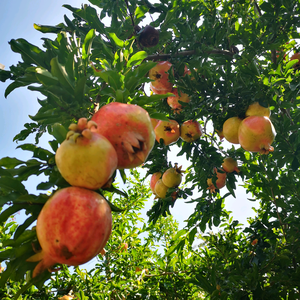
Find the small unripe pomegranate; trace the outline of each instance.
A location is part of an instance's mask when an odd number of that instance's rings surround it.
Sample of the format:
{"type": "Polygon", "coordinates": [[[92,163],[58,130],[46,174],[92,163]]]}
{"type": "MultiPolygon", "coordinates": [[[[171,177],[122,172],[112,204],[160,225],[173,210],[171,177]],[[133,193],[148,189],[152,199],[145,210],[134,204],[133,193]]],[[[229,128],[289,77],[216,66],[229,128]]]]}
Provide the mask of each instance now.
{"type": "Polygon", "coordinates": [[[224,122],[222,131],[225,138],[228,142],[235,144],[239,144],[238,133],[239,127],[242,121],[243,120],[238,117],[231,117],[224,122]]]}
{"type": "Polygon", "coordinates": [[[238,166],[237,161],[230,157],[228,157],[223,160],[222,167],[225,172],[230,173],[236,171],[238,173],[239,173],[239,169],[238,166]]]}
{"type": "Polygon", "coordinates": [[[104,136],[109,140],[116,151],[118,159],[117,169],[129,169],[134,168],[142,164],[146,160],[154,145],[155,141],[155,135],[148,112],[138,105],[128,104],[116,102],[112,102],[102,107],[93,115],[92,120],[98,125],[97,130],[98,133],[104,136]]]}
{"type": "Polygon", "coordinates": [[[149,78],[153,80],[155,80],[150,83],[150,89],[156,94],[165,94],[172,91],[173,84],[169,81],[169,76],[168,72],[172,65],[170,62],[166,61],[159,61],[156,66],[149,71],[149,78]]]}
{"type": "Polygon", "coordinates": [[[239,134],[239,141],[242,148],[247,151],[254,152],[258,152],[262,154],[267,154],[271,151],[274,151],[274,149],[271,145],[275,138],[276,134],[275,128],[269,118],[264,116],[251,116],[244,119],[241,123],[238,134],[239,134]]]}
{"type": "Polygon", "coordinates": [[[112,218],[110,206],[104,198],[94,191],[78,187],[68,187],[55,192],[51,198],[46,203],[38,216],[36,228],[37,235],[42,251],[34,255],[27,260],[33,262],[40,261],[34,269],[32,277],[35,277],[41,273],[57,264],[63,264],[76,266],[87,262],[100,253],[106,244],[110,236],[112,228],[112,218]]]}
{"type": "Polygon", "coordinates": [[[162,180],[165,185],[170,188],[177,187],[179,186],[182,180],[182,173],[183,171],[181,170],[182,166],[178,167],[178,164],[175,164],[174,168],[170,168],[164,172],[163,177],[162,175],[162,180]]]}
{"type": "Polygon", "coordinates": [[[168,187],[163,183],[162,179],[160,179],[156,182],[155,189],[155,195],[159,198],[163,198],[161,199],[165,198],[168,190],[168,187]]]}
{"type": "Polygon", "coordinates": [[[224,187],[226,184],[226,172],[224,170],[220,169],[221,172],[218,172],[217,168],[214,168],[214,174],[215,172],[217,176],[216,185],[215,187],[212,178],[208,178],[207,181],[208,188],[211,192],[215,192],[216,189],[220,189],[224,187]]]}
{"type": "Polygon", "coordinates": [[[80,118],[77,124],[71,124],[69,128],[71,129],[68,133],[66,139],[57,150],[55,157],[56,164],[59,171],[63,177],[70,185],[82,187],[95,190],[101,188],[109,179],[113,174],[117,167],[117,154],[111,143],[103,136],[94,131],[96,131],[97,123],[90,121],[88,123],[86,118],[80,118]]]}

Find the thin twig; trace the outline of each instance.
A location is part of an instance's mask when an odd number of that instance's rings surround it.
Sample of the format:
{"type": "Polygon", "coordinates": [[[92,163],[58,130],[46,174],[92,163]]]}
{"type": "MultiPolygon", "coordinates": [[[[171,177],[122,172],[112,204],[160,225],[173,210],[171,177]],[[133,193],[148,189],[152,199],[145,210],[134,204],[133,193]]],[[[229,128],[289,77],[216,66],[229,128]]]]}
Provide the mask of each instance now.
{"type": "MultiPolygon", "coordinates": [[[[180,52],[179,52],[172,54],[162,54],[150,55],[145,59],[148,60],[154,60],[165,59],[178,56],[186,56],[193,55],[197,52],[194,50],[188,50],[180,52]]],[[[210,54],[220,54],[228,56],[232,58],[234,54],[234,53],[231,52],[227,50],[215,49],[214,50],[204,51],[205,53],[210,54]]]]}

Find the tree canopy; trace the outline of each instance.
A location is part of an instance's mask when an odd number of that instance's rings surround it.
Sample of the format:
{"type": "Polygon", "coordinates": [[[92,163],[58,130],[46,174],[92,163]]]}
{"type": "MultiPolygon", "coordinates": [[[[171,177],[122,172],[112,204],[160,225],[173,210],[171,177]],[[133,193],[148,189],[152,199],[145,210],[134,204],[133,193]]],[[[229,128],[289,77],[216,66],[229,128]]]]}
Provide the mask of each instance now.
{"type": "Polygon", "coordinates": [[[300,242],[299,238],[300,192],[300,143],[299,134],[300,114],[298,109],[300,78],[298,66],[300,2],[296,0],[239,1],[207,0],[127,0],[121,1],[89,0],[90,4],[81,7],[63,6],[73,13],[73,19],[63,16],[60,24],[34,25],[41,34],[43,46],[39,47],[22,38],[9,41],[12,51],[21,54],[21,61],[5,70],[0,70],[0,80],[10,82],[5,92],[5,99],[17,88],[24,87],[41,94],[37,100],[41,107],[18,135],[12,138],[22,150],[32,152],[32,158],[26,161],[13,157],[0,158],[1,251],[0,256],[2,264],[0,282],[0,299],[242,299],[300,299],[300,242]],[[113,214],[113,230],[104,252],[98,255],[95,267],[88,271],[79,267],[69,268],[63,264],[56,273],[46,272],[32,279],[32,271],[37,263],[27,261],[39,246],[34,224],[43,206],[55,191],[70,186],[60,173],[55,162],[55,153],[65,139],[70,125],[83,118],[90,120],[97,110],[112,102],[130,103],[144,108],[152,119],[177,121],[180,126],[187,120],[196,120],[202,126],[203,135],[191,143],[180,139],[175,142],[179,149],[178,158],[185,157],[188,161],[183,184],[169,189],[163,198],[156,197],[145,219],[140,216],[141,211],[152,196],[148,179],[156,172],[163,173],[174,164],[168,158],[172,147],[158,139],[147,159],[140,168],[117,170],[114,175],[123,180],[123,184],[113,183],[96,191],[109,201],[113,214]],[[254,152],[236,144],[225,148],[221,138],[224,122],[234,116],[246,121],[249,104],[258,103],[271,111],[270,119],[276,131],[276,136],[270,149],[254,152]],[[181,111],[173,110],[166,99],[173,93],[160,94],[149,92],[149,72],[160,61],[169,61],[172,65],[168,72],[169,81],[179,92],[189,95],[189,102],[179,101],[181,111]],[[260,204],[255,216],[243,227],[224,207],[226,198],[236,194],[238,177],[242,180],[250,200],[260,204]],[[196,204],[183,229],[169,213],[179,200],[196,204]],[[239,170],[226,173],[225,186],[214,190],[208,188],[208,178],[217,187],[217,169],[222,175],[222,162],[229,157],[237,161],[239,170]],[[47,180],[37,182],[37,194],[28,193],[25,181],[31,176],[45,174],[47,180]],[[27,217],[23,224],[16,224],[12,218],[19,210],[25,210],[27,217]],[[51,150],[42,148],[39,144],[40,138],[48,133],[51,150]],[[146,24],[158,30],[147,35],[146,24]],[[35,135],[35,144],[27,143],[26,138],[35,135]],[[49,38],[49,33],[56,34],[54,39],[49,38]],[[220,194],[221,188],[228,192],[220,194]]]}

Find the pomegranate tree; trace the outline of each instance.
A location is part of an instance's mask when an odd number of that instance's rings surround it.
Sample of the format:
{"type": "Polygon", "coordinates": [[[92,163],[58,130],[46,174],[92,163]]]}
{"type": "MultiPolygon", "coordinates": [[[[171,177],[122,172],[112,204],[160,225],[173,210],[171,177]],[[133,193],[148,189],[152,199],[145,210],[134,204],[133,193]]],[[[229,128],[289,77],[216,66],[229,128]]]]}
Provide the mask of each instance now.
{"type": "Polygon", "coordinates": [[[57,264],[63,264],[76,266],[87,262],[102,251],[110,236],[112,228],[112,218],[110,206],[104,198],[94,191],[78,187],[69,187],[57,191],[46,203],[38,216],[36,228],[37,236],[42,250],[28,259],[30,262],[40,261],[34,269],[32,277],[35,277],[46,270],[51,268],[57,264]]]}
{"type": "Polygon", "coordinates": [[[57,150],[55,157],[56,164],[59,171],[63,177],[70,185],[82,187],[95,190],[101,188],[110,179],[117,167],[117,153],[112,145],[104,136],[97,133],[97,124],[92,121],[87,122],[87,119],[82,118],[78,120],[78,124],[71,124],[66,139],[57,150]]]}
{"type": "Polygon", "coordinates": [[[271,145],[275,138],[276,132],[274,127],[271,121],[268,117],[262,116],[251,116],[244,119],[241,123],[238,134],[239,134],[239,141],[242,148],[247,151],[254,152],[258,152],[262,154],[267,154],[271,151],[274,151],[274,149],[271,145]]]}
{"type": "Polygon", "coordinates": [[[139,106],[135,105],[116,102],[112,102],[102,107],[93,115],[92,120],[98,125],[97,132],[107,138],[116,150],[118,161],[117,169],[130,169],[139,166],[146,160],[154,145],[155,141],[155,136],[149,114],[146,110],[139,106]]]}

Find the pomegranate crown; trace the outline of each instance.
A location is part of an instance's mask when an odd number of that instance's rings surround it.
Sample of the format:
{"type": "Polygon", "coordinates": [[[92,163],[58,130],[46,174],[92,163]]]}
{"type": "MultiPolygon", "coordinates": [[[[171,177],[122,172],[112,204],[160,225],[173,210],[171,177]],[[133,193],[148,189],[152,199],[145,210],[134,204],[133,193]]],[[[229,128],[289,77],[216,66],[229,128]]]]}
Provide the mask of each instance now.
{"type": "Polygon", "coordinates": [[[80,118],[77,123],[77,124],[74,123],[70,124],[69,129],[70,130],[67,134],[66,138],[67,140],[71,139],[75,141],[78,137],[83,136],[88,139],[91,139],[92,137],[92,132],[96,132],[97,127],[97,123],[93,121],[87,121],[87,119],[85,118],[80,118]]]}

